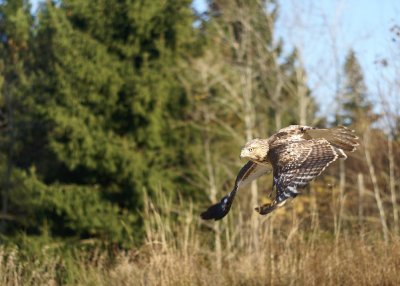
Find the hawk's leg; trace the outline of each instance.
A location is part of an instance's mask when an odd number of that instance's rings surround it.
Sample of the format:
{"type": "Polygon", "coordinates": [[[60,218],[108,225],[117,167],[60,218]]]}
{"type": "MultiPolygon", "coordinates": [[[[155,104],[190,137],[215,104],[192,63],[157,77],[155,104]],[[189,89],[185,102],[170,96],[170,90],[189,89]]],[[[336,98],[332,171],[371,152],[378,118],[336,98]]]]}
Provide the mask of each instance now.
{"type": "Polygon", "coordinates": [[[286,203],[288,199],[293,198],[295,198],[298,194],[296,187],[290,186],[289,186],[284,190],[283,191],[278,188],[277,193],[277,195],[274,201],[270,204],[266,204],[259,207],[257,207],[254,209],[262,215],[265,215],[273,211],[277,208],[281,207],[286,203]]]}
{"type": "Polygon", "coordinates": [[[269,200],[272,196],[273,195],[277,180],[277,179],[274,174],[272,182],[272,187],[270,193],[268,195],[269,200]]]}

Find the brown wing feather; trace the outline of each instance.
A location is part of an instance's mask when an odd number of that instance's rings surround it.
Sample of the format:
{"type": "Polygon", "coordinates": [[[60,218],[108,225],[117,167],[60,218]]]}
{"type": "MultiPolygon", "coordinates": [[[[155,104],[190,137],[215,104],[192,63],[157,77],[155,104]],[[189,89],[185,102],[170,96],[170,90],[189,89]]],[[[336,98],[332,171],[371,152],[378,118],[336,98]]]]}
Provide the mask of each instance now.
{"type": "Polygon", "coordinates": [[[274,183],[277,189],[276,197],[271,205],[267,205],[257,209],[261,214],[269,213],[277,207],[283,205],[285,201],[289,198],[295,197],[299,193],[298,189],[303,188],[312,180],[322,173],[326,167],[339,157],[338,151],[325,139],[313,139],[297,142],[292,142],[282,146],[276,150],[269,151],[273,153],[271,162],[274,168],[274,183]]]}
{"type": "Polygon", "coordinates": [[[322,173],[323,170],[330,164],[338,158],[338,154],[334,147],[331,146],[327,140],[323,139],[318,139],[314,140],[305,141],[302,147],[304,149],[310,149],[309,153],[303,161],[299,164],[294,163],[290,166],[286,166],[282,170],[280,176],[282,183],[282,189],[290,185],[298,188],[302,188],[306,186],[309,182],[322,173]]]}
{"type": "Polygon", "coordinates": [[[358,142],[358,138],[355,134],[353,130],[343,126],[333,128],[327,129],[314,129],[306,130],[306,134],[315,139],[322,138],[326,139],[327,141],[335,147],[342,150],[353,152],[359,144],[358,142]]]}

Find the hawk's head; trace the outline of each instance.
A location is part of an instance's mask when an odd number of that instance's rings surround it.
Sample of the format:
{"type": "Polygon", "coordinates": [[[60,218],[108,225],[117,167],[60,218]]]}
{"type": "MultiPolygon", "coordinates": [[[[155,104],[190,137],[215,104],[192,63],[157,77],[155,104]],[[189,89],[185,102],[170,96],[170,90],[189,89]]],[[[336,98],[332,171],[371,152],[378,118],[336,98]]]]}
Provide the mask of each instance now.
{"type": "Polygon", "coordinates": [[[260,163],[265,162],[267,154],[269,150],[268,139],[257,139],[259,138],[251,140],[250,141],[246,143],[244,147],[243,148],[242,146],[240,158],[245,158],[255,162],[259,162],[260,163]]]}

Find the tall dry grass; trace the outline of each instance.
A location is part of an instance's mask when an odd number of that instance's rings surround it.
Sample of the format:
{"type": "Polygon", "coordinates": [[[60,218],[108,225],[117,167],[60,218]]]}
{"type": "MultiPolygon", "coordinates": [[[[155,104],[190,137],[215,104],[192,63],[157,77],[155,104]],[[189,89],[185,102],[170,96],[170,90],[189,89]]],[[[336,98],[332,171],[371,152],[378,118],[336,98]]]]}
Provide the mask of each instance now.
{"type": "MultiPolygon", "coordinates": [[[[338,235],[320,226],[316,217],[315,209],[311,208],[309,220],[304,209],[296,210],[294,204],[268,217],[257,216],[259,223],[258,239],[259,243],[256,250],[251,236],[255,235],[250,226],[251,219],[245,216],[249,211],[240,211],[240,203],[227,218],[221,222],[203,223],[198,219],[197,212],[186,202],[175,206],[165,197],[160,196],[154,203],[147,200],[144,214],[146,235],[145,242],[140,248],[127,251],[118,251],[112,259],[103,251],[84,252],[75,254],[72,259],[67,261],[65,257],[46,253],[38,260],[27,260],[17,249],[7,250],[3,248],[0,252],[0,285],[400,285],[400,242],[398,237],[391,236],[388,243],[384,241],[378,227],[376,231],[366,228],[361,234],[358,230],[352,231],[347,227],[338,235]],[[219,236],[222,243],[222,251],[219,264],[218,253],[214,248],[215,236],[219,236]],[[216,223],[220,224],[220,233],[213,231],[216,223]],[[297,215],[300,211],[304,216],[297,215]]],[[[305,203],[299,199],[298,205],[305,203]]]]}

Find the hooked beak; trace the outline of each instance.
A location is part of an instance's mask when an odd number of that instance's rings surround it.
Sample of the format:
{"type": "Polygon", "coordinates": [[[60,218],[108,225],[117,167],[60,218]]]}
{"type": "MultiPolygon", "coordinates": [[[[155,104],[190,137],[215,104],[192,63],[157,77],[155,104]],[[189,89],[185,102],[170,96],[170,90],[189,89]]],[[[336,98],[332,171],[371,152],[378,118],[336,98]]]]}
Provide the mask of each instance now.
{"type": "Polygon", "coordinates": [[[249,154],[246,153],[248,153],[247,149],[243,148],[241,150],[240,158],[247,158],[245,157],[249,154]]]}

